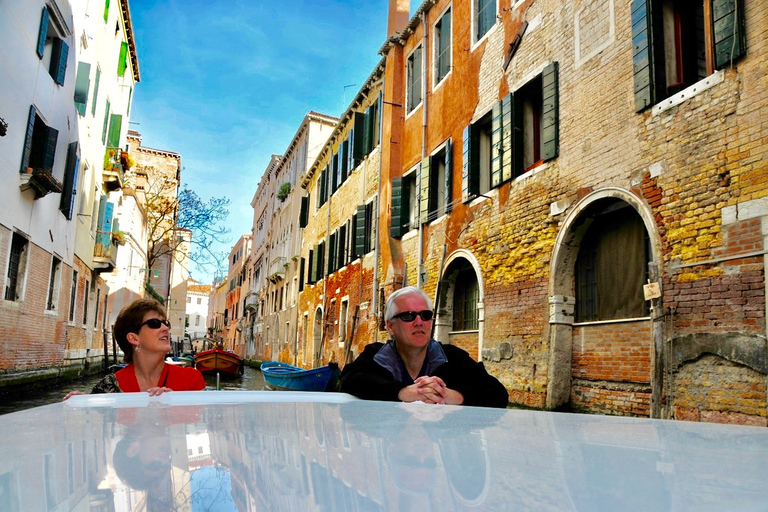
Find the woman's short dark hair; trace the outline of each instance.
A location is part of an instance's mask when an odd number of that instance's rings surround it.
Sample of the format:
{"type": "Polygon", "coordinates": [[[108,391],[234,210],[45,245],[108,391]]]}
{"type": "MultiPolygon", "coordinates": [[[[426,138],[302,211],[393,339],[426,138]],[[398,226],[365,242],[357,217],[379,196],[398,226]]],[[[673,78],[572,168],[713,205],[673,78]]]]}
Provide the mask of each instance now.
{"type": "Polygon", "coordinates": [[[132,362],[134,347],[127,339],[127,333],[136,333],[140,330],[145,314],[151,311],[158,313],[163,319],[167,319],[166,311],[162,305],[157,301],[153,299],[139,299],[134,301],[120,311],[113,328],[113,333],[114,337],[124,354],[124,360],[127,364],[132,362]]]}

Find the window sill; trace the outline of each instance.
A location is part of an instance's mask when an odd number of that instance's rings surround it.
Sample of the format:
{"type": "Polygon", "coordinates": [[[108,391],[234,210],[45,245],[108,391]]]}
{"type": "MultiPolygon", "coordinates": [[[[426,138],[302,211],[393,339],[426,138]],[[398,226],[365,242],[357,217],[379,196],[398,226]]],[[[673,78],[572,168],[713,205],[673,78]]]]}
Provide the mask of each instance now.
{"type": "Polygon", "coordinates": [[[423,100],[413,107],[413,109],[408,112],[405,117],[405,120],[407,120],[415,115],[421,108],[423,104],[423,100]]]}
{"type": "Polygon", "coordinates": [[[523,181],[545,170],[549,167],[549,162],[542,162],[537,165],[536,164],[528,169],[522,174],[513,180],[513,182],[523,181]]]}
{"type": "Polygon", "coordinates": [[[718,71],[683,90],[675,94],[652,107],[652,116],[657,116],[665,111],[674,107],[710,88],[720,83],[724,80],[724,70],[718,70],[718,71]]]}
{"type": "MultiPolygon", "coordinates": [[[[497,30],[500,24],[497,18],[497,20],[493,26],[489,28],[487,32],[480,38],[471,44],[470,52],[474,52],[477,48],[497,30]]],[[[474,33],[473,34],[472,34],[474,39],[474,33]]],[[[472,31],[474,32],[474,27],[472,31]]]]}
{"type": "Polygon", "coordinates": [[[403,234],[400,241],[404,242],[413,238],[417,235],[419,229],[414,227],[410,229],[407,233],[403,234]]]}
{"type": "Polygon", "coordinates": [[[574,327],[590,326],[623,323],[630,323],[644,321],[650,321],[652,317],[648,316],[649,317],[639,317],[622,319],[618,319],[598,321],[575,322],[571,325],[574,327]]]}
{"type": "Polygon", "coordinates": [[[457,335],[472,334],[477,334],[479,333],[479,329],[474,329],[476,330],[453,331],[448,332],[449,336],[457,335]]]}

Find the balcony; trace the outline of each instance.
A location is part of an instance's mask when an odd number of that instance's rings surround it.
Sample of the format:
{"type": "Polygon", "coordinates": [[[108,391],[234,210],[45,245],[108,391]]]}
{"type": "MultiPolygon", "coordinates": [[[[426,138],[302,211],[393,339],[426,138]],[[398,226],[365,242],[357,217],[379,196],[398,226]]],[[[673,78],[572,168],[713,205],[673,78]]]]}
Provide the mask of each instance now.
{"type": "Polygon", "coordinates": [[[269,266],[269,271],[267,275],[267,279],[272,283],[276,283],[279,281],[284,279],[286,266],[287,266],[287,258],[283,257],[278,257],[273,259],[269,266]]]}
{"type": "Polygon", "coordinates": [[[51,192],[57,193],[61,193],[63,189],[62,183],[53,176],[50,168],[27,168],[25,173],[21,173],[20,177],[21,179],[20,189],[23,191],[31,189],[35,191],[35,200],[43,197],[51,192]]]}
{"type": "Polygon", "coordinates": [[[254,312],[258,310],[259,305],[259,301],[258,294],[254,291],[250,290],[246,295],[245,300],[245,306],[246,310],[254,312]]]}
{"type": "Polygon", "coordinates": [[[122,154],[122,150],[118,148],[108,147],[105,154],[102,176],[104,185],[107,191],[113,191],[122,188],[125,182],[124,170],[122,154]]]}
{"type": "Polygon", "coordinates": [[[118,246],[117,241],[111,231],[105,231],[97,230],[96,235],[96,239],[94,247],[94,256],[93,258],[95,271],[99,273],[106,272],[111,272],[116,266],[116,259],[118,246]]]}

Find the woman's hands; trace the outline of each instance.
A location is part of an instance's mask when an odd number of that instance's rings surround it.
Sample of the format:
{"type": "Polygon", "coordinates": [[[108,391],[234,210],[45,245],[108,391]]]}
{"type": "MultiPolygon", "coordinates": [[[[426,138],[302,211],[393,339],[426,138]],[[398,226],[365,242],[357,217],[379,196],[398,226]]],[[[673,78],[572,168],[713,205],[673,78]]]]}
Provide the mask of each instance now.
{"type": "Polygon", "coordinates": [[[84,392],[80,391],[70,391],[63,399],[63,401],[65,401],[69,399],[71,397],[77,395],[81,395],[85,394],[84,392]]]}
{"type": "Polygon", "coordinates": [[[458,392],[447,387],[445,383],[440,377],[432,376],[422,376],[415,380],[413,385],[407,386],[401,389],[398,395],[399,399],[404,402],[411,402],[420,401],[430,404],[440,404],[459,405],[463,403],[464,397],[458,392]]]}

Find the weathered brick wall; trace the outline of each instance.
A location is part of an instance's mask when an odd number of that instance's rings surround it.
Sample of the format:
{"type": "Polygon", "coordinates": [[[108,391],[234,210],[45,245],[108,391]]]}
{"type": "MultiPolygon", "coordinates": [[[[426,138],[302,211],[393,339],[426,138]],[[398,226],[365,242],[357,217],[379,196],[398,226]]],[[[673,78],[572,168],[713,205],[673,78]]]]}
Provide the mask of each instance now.
{"type": "Polygon", "coordinates": [[[572,365],[572,377],[578,379],[601,380],[642,383],[649,383],[651,358],[650,327],[647,321],[611,323],[579,326],[573,328],[572,365]]]}
{"type": "Polygon", "coordinates": [[[766,392],[766,382],[765,375],[714,355],[705,355],[699,360],[683,366],[675,377],[674,384],[672,409],[674,418],[681,420],[745,424],[764,426],[768,425],[765,414],[766,392]]]}

